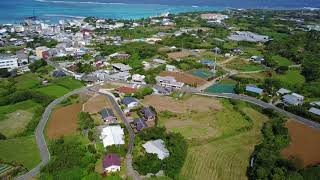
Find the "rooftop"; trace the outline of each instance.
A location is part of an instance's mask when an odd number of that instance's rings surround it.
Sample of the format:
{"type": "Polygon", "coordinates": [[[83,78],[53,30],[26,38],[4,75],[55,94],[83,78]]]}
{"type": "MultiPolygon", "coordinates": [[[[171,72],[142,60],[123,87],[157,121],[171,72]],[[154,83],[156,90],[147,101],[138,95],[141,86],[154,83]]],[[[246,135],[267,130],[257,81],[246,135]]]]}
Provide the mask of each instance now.
{"type": "Polygon", "coordinates": [[[110,154],[108,154],[104,157],[103,162],[103,167],[104,169],[109,167],[112,166],[121,166],[121,162],[120,157],[118,154],[112,153],[110,154]]]}
{"type": "Polygon", "coordinates": [[[157,155],[160,160],[162,160],[169,156],[169,152],[166,148],[164,144],[164,141],[160,139],[157,140],[149,141],[144,144],[143,146],[145,149],[147,153],[152,153],[157,155]]]}

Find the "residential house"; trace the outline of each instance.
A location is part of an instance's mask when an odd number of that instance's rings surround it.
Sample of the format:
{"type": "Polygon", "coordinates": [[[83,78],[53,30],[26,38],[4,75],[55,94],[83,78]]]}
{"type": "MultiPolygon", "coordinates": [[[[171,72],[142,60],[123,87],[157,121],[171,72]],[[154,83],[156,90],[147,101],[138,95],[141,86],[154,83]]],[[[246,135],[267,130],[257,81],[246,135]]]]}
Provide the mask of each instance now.
{"type": "Polygon", "coordinates": [[[120,63],[115,63],[111,65],[113,66],[112,67],[116,70],[122,72],[127,72],[131,70],[132,68],[128,65],[127,65],[120,63]]]}
{"type": "Polygon", "coordinates": [[[167,64],[166,67],[166,71],[168,71],[173,72],[178,70],[176,66],[170,65],[167,64]]]}
{"type": "Polygon", "coordinates": [[[156,58],[152,60],[153,63],[160,64],[166,64],[167,62],[167,61],[157,58],[156,58]]]}
{"type": "Polygon", "coordinates": [[[236,41],[241,41],[258,42],[266,42],[270,40],[269,37],[269,36],[262,35],[256,34],[252,32],[246,31],[236,31],[232,33],[231,34],[229,37],[228,35],[228,39],[236,41]]]}
{"type": "Polygon", "coordinates": [[[252,61],[256,63],[260,63],[260,64],[264,62],[265,60],[263,57],[259,56],[252,56],[250,59],[250,61],[252,61]]]}
{"type": "Polygon", "coordinates": [[[108,79],[112,81],[127,81],[131,76],[129,72],[117,72],[119,73],[115,73],[108,76],[107,79],[108,79]]]}
{"type": "Polygon", "coordinates": [[[206,65],[211,68],[214,68],[216,64],[215,61],[211,60],[201,60],[200,63],[204,65],[206,65]]]}
{"type": "Polygon", "coordinates": [[[176,79],[174,77],[170,76],[157,76],[156,78],[157,84],[163,87],[177,89],[181,89],[184,85],[184,83],[176,81],[176,79]]]}
{"type": "Polygon", "coordinates": [[[143,107],[140,111],[140,112],[143,116],[143,117],[147,122],[149,126],[155,126],[156,114],[151,108],[152,107],[143,107]]]}
{"type": "Polygon", "coordinates": [[[52,76],[56,78],[65,77],[66,75],[66,73],[61,70],[57,70],[53,72],[52,76]]]}
{"type": "Polygon", "coordinates": [[[144,119],[140,118],[138,118],[134,119],[134,123],[133,121],[135,127],[138,132],[142,131],[144,129],[148,128],[148,126],[144,119]]]}
{"type": "Polygon", "coordinates": [[[172,91],[173,93],[173,88],[169,87],[164,87],[157,85],[156,84],[153,88],[153,90],[156,94],[165,95],[169,95],[172,91]]]}
{"type": "Polygon", "coordinates": [[[291,93],[293,94],[288,94],[283,96],[282,98],[284,103],[288,105],[294,105],[292,106],[302,105],[303,103],[303,98],[304,100],[303,96],[301,97],[302,96],[295,93],[291,93]]]}
{"type": "Polygon", "coordinates": [[[122,104],[126,105],[128,108],[133,108],[137,106],[138,105],[138,101],[132,97],[124,97],[122,100],[122,104]]]}
{"type": "Polygon", "coordinates": [[[120,171],[121,167],[121,163],[120,156],[118,154],[112,153],[111,154],[107,154],[103,159],[103,168],[104,172],[110,173],[120,171]]]}
{"type": "Polygon", "coordinates": [[[246,91],[257,94],[261,95],[263,93],[263,89],[256,87],[258,86],[252,85],[247,85],[245,89],[246,91]]]}
{"type": "Polygon", "coordinates": [[[317,115],[320,116],[320,109],[312,107],[312,108],[309,109],[309,112],[317,115]]]}
{"type": "Polygon", "coordinates": [[[103,108],[99,113],[104,122],[113,123],[117,123],[117,118],[114,114],[112,109],[108,108],[103,108]]]}
{"type": "Polygon", "coordinates": [[[130,58],[130,54],[122,53],[116,53],[109,55],[110,58],[115,59],[126,59],[130,58]]]}
{"type": "Polygon", "coordinates": [[[145,80],[145,76],[143,75],[138,74],[134,74],[133,76],[132,74],[132,82],[135,83],[146,84],[144,78],[145,80]]]}
{"type": "Polygon", "coordinates": [[[132,94],[136,92],[136,89],[134,88],[123,86],[116,88],[116,91],[120,94],[132,94]]]}
{"type": "Polygon", "coordinates": [[[42,58],[45,59],[49,58],[49,51],[50,49],[44,46],[39,46],[41,47],[37,47],[35,50],[36,55],[38,58],[42,58]]]}
{"type": "Polygon", "coordinates": [[[168,150],[169,149],[166,149],[165,145],[163,140],[159,139],[157,140],[149,141],[144,144],[143,145],[143,146],[145,149],[147,153],[149,153],[156,154],[159,159],[162,160],[166,158],[167,156],[168,158],[170,154],[168,150]]]}
{"type": "Polygon", "coordinates": [[[100,139],[104,140],[103,141],[103,146],[105,147],[115,145],[121,145],[125,144],[124,139],[124,132],[123,127],[122,129],[120,125],[115,125],[117,126],[108,126],[103,128],[101,134],[100,139]]]}
{"type": "Polygon", "coordinates": [[[291,91],[284,88],[280,88],[277,92],[278,95],[283,95],[291,93],[291,91]]]}
{"type": "Polygon", "coordinates": [[[215,22],[220,23],[225,19],[226,19],[229,17],[226,15],[215,13],[208,13],[206,14],[201,14],[201,18],[206,20],[215,22]]]}

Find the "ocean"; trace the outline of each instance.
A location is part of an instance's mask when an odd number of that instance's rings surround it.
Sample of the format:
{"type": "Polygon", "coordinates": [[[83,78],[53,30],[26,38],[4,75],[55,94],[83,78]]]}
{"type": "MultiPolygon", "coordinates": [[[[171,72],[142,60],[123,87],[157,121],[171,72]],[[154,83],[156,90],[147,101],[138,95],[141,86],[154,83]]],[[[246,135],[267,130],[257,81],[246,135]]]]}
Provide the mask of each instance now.
{"type": "Polygon", "coordinates": [[[235,8],[292,8],[315,7],[320,7],[320,0],[251,0],[0,0],[0,23],[18,23],[25,17],[35,15],[45,20],[52,21],[56,21],[60,19],[80,18],[88,16],[93,16],[106,18],[125,19],[135,19],[159,15],[165,12],[176,13],[194,11],[220,11],[230,7],[235,8]]]}

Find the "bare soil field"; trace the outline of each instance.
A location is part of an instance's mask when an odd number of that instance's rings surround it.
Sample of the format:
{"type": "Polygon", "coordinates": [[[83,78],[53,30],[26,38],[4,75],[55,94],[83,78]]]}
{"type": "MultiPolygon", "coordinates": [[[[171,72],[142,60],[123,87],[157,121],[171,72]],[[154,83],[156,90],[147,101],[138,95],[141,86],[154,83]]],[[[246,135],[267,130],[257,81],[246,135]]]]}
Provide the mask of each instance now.
{"type": "Polygon", "coordinates": [[[79,104],[74,104],[57,109],[52,113],[51,118],[48,125],[47,131],[47,135],[50,139],[54,139],[62,136],[71,134],[77,131],[77,116],[80,111],[81,113],[82,107],[82,103],[77,103],[79,104]]]}
{"type": "Polygon", "coordinates": [[[189,51],[184,50],[182,51],[176,52],[172,52],[167,54],[169,58],[176,59],[178,59],[190,56],[191,55],[193,54],[189,51]]]}
{"type": "Polygon", "coordinates": [[[95,95],[90,98],[87,102],[83,104],[83,111],[87,112],[92,114],[97,113],[102,109],[105,107],[111,107],[108,100],[106,96],[102,95],[95,94],[95,95]]]}
{"type": "Polygon", "coordinates": [[[290,144],[287,148],[282,151],[282,155],[286,157],[290,158],[290,156],[295,156],[299,158],[303,161],[304,165],[304,166],[313,165],[319,163],[320,163],[320,140],[319,142],[320,136],[320,130],[314,129],[292,120],[291,120],[287,122],[287,125],[291,139],[291,143],[290,144]]]}
{"type": "Polygon", "coordinates": [[[223,107],[218,100],[211,98],[204,97],[200,96],[192,96],[184,100],[174,100],[173,98],[166,96],[159,96],[149,95],[151,96],[146,96],[144,99],[144,104],[150,105],[156,108],[156,110],[160,112],[161,111],[170,110],[171,112],[178,113],[185,113],[189,110],[204,112],[211,110],[219,110],[223,107]]]}
{"type": "Polygon", "coordinates": [[[180,72],[173,72],[165,71],[160,73],[160,76],[170,76],[175,77],[176,80],[187,84],[193,85],[200,86],[206,83],[207,82],[206,80],[199,77],[194,76],[188,73],[180,72]]]}

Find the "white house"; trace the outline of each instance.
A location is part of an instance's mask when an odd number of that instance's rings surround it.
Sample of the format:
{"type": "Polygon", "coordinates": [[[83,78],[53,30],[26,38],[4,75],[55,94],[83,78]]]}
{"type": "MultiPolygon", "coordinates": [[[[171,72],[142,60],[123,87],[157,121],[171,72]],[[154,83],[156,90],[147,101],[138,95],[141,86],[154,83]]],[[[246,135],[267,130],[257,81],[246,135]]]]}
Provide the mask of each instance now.
{"type": "Polygon", "coordinates": [[[167,156],[168,158],[170,154],[168,150],[169,149],[166,149],[165,145],[163,140],[159,139],[157,140],[149,141],[144,144],[143,146],[145,149],[147,153],[149,153],[156,154],[159,159],[162,160],[166,158],[167,156]]]}
{"type": "Polygon", "coordinates": [[[137,83],[145,84],[145,80],[144,82],[145,76],[143,75],[137,74],[133,74],[135,75],[132,75],[132,82],[137,83]]]}
{"type": "Polygon", "coordinates": [[[137,100],[132,97],[125,97],[122,99],[122,103],[128,107],[129,108],[133,108],[137,106],[139,105],[137,104],[139,104],[137,100]]]}
{"type": "Polygon", "coordinates": [[[180,82],[177,81],[174,77],[170,76],[157,76],[156,78],[157,84],[163,87],[169,88],[180,89],[184,86],[184,83],[180,82]]]}
{"type": "Polygon", "coordinates": [[[280,88],[277,92],[277,94],[283,95],[291,93],[291,91],[284,88],[280,88]]]}
{"type": "Polygon", "coordinates": [[[117,126],[110,126],[104,127],[101,133],[100,139],[102,139],[104,147],[115,145],[120,145],[125,144],[124,139],[124,132],[120,125],[115,125],[117,126]]]}
{"type": "Polygon", "coordinates": [[[166,65],[166,71],[168,71],[172,72],[177,71],[177,68],[175,66],[171,65],[166,65]]]}
{"type": "Polygon", "coordinates": [[[106,172],[115,172],[120,171],[121,167],[121,160],[119,155],[114,153],[110,153],[112,154],[107,154],[103,159],[103,170],[106,172]]]}
{"type": "Polygon", "coordinates": [[[0,56],[0,69],[2,69],[6,68],[10,70],[13,69],[18,68],[18,58],[15,56],[3,54],[1,55],[0,56]]]}

